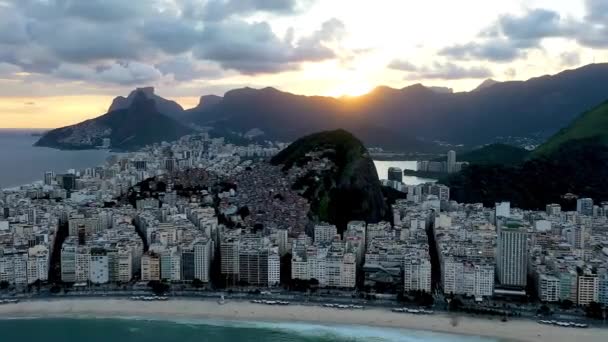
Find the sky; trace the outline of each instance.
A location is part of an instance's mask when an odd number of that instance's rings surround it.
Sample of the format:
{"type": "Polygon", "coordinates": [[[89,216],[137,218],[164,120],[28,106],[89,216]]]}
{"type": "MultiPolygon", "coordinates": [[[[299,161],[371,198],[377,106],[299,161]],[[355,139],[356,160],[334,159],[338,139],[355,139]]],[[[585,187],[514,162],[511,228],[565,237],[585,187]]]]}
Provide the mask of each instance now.
{"type": "Polygon", "coordinates": [[[209,94],[223,95],[227,90],[248,86],[260,88],[270,86],[297,94],[335,96],[357,96],[381,85],[401,88],[415,83],[452,88],[456,91],[469,91],[489,77],[499,81],[523,80],[592,63],[608,62],[608,0],[240,0],[0,0],[0,128],[52,128],[76,123],[105,113],[115,95],[126,96],[134,87],[155,86],[157,94],[177,101],[186,108],[196,106],[199,96],[209,94]]]}

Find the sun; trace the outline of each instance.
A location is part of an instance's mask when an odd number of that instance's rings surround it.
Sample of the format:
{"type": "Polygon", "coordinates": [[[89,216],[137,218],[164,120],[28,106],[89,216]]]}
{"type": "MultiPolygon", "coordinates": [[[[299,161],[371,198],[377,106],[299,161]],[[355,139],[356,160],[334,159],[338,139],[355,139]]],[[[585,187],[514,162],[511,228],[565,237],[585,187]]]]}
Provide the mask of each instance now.
{"type": "Polygon", "coordinates": [[[353,82],[354,83],[343,84],[339,86],[332,92],[332,96],[339,97],[345,96],[348,97],[355,97],[360,96],[366,94],[372,90],[372,86],[367,83],[353,82]]]}

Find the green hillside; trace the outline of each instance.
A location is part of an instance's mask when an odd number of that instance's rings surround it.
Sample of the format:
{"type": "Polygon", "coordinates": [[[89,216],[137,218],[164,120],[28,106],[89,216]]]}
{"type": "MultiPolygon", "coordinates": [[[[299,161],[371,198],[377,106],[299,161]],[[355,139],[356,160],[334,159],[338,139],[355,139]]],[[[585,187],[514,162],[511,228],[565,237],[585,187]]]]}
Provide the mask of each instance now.
{"type": "MultiPolygon", "coordinates": [[[[477,149],[462,153],[457,155],[457,161],[462,162],[468,162],[469,164],[482,165],[514,165],[522,162],[530,155],[530,151],[515,146],[498,143],[490,144],[477,149]]],[[[447,160],[445,156],[438,158],[432,160],[435,161],[443,162],[447,160]]]]}
{"type": "Polygon", "coordinates": [[[568,126],[560,131],[539,147],[533,152],[532,157],[541,157],[550,155],[558,151],[565,143],[578,140],[593,140],[602,144],[608,144],[608,100],[593,109],[582,114],[568,126]]]}
{"type": "Polygon", "coordinates": [[[522,162],[530,153],[530,152],[522,148],[510,145],[496,143],[494,144],[487,145],[481,148],[465,153],[458,157],[458,161],[465,161],[471,164],[484,165],[513,165],[522,162]]]}
{"type": "Polygon", "coordinates": [[[332,169],[324,171],[310,171],[295,181],[292,188],[303,191],[303,196],[309,199],[311,203],[311,216],[316,220],[330,222],[338,227],[339,232],[343,232],[348,222],[352,220],[362,220],[368,222],[377,222],[386,218],[388,211],[383,195],[381,185],[374,165],[361,141],[345,130],[334,130],[309,135],[299,139],[275,156],[270,162],[275,165],[283,165],[283,169],[287,170],[293,167],[302,166],[312,160],[310,152],[319,152],[335,164],[332,169]]]}

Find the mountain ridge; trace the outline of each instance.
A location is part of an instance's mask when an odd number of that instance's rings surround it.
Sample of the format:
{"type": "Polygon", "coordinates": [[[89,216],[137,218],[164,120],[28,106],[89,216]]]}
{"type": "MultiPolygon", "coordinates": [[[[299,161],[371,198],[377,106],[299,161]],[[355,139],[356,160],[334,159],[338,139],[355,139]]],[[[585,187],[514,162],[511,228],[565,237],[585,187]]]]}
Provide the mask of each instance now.
{"type": "Polygon", "coordinates": [[[111,111],[96,118],[87,120],[77,124],[56,129],[46,132],[34,145],[63,149],[92,149],[102,145],[103,139],[110,138],[110,148],[117,150],[130,150],[163,141],[173,141],[184,135],[191,133],[193,131],[158,111],[155,101],[147,97],[142,91],[138,91],[133,97],[129,107],[111,111]]]}

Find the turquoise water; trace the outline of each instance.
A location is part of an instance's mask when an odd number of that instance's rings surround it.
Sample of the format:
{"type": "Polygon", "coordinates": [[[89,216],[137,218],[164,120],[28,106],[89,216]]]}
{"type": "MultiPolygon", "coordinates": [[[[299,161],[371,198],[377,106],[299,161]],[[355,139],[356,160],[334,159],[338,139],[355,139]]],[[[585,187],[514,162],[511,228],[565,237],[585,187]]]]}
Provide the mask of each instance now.
{"type": "Polygon", "coordinates": [[[330,326],[294,323],[259,323],[208,321],[168,321],[137,319],[52,318],[35,318],[31,319],[8,319],[0,320],[0,341],[39,342],[149,342],[229,342],[233,341],[254,342],[361,341],[448,342],[491,342],[497,340],[424,332],[354,326],[330,326]]]}

